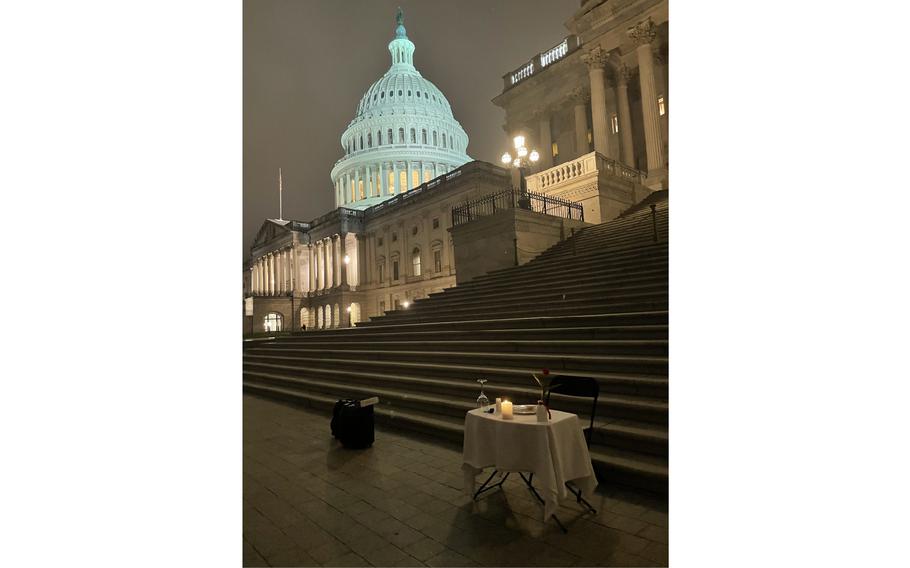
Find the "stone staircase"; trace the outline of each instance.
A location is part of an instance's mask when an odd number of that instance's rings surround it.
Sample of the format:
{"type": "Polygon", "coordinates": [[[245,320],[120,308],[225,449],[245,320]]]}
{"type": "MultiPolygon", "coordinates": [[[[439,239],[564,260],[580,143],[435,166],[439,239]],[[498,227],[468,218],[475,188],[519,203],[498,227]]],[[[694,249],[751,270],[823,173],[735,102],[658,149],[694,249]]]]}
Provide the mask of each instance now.
{"type": "MultiPolygon", "coordinates": [[[[656,207],[659,242],[654,242],[651,210],[647,207],[607,223],[583,229],[522,266],[496,271],[414,302],[409,308],[387,313],[351,328],[315,331],[244,349],[244,390],[328,410],[337,398],[378,396],[377,421],[461,442],[465,412],[474,407],[478,391],[477,378],[487,378],[487,396],[507,396],[517,403],[533,403],[537,398],[531,373],[546,368],[554,373],[594,376],[601,388],[591,452],[597,473],[606,480],[666,493],[668,468],[668,200],[665,194],[656,207]]],[[[554,397],[553,406],[588,416],[590,406],[554,397]]]]}

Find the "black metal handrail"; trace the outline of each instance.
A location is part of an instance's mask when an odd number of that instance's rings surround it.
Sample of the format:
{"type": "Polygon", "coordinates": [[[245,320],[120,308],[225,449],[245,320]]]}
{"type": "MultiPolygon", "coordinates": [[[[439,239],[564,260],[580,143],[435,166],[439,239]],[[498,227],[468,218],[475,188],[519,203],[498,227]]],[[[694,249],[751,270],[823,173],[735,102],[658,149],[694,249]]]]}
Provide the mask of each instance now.
{"type": "Polygon", "coordinates": [[[580,203],[547,195],[530,192],[523,193],[513,190],[506,190],[463,203],[453,208],[452,213],[452,225],[456,226],[470,222],[478,218],[492,215],[501,210],[519,208],[557,217],[584,221],[583,208],[580,203]]]}

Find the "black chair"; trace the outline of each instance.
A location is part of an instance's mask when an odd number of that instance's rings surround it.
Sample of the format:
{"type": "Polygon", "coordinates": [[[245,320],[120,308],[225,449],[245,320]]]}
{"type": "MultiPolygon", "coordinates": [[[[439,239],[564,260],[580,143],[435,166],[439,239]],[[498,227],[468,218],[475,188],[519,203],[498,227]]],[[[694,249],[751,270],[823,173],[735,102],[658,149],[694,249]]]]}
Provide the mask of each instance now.
{"type": "MultiPolygon", "coordinates": [[[[589,449],[593,433],[599,392],[599,385],[596,380],[590,377],[563,375],[558,375],[553,378],[547,388],[544,401],[546,405],[550,408],[550,395],[554,391],[563,396],[581,398],[592,398],[592,403],[589,427],[582,429],[589,449]]],[[[596,510],[582,497],[580,489],[575,488],[567,482],[566,486],[576,497],[576,501],[585,505],[591,512],[596,514],[596,510]]]]}

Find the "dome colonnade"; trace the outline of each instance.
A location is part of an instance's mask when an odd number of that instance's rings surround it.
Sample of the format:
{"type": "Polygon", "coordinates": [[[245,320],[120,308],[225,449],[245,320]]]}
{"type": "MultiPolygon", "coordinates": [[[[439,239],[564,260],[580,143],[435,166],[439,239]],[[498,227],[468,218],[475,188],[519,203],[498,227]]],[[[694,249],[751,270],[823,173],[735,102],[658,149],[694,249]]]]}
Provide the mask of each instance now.
{"type": "Polygon", "coordinates": [[[472,160],[466,153],[468,138],[464,130],[454,117],[450,105],[440,90],[420,74],[413,64],[414,44],[407,38],[400,10],[395,38],[388,45],[392,61],[389,70],[366,91],[358,106],[357,113],[340,139],[345,154],[334,166],[331,175],[334,184],[336,205],[359,208],[370,206],[459,167],[472,160]]]}

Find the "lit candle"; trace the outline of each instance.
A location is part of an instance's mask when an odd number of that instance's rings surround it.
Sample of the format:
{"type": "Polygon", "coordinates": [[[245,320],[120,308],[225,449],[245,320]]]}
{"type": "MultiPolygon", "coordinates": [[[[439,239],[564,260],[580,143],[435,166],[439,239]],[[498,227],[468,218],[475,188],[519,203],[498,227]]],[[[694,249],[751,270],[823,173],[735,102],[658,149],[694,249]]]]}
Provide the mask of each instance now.
{"type": "Polygon", "coordinates": [[[507,400],[503,400],[501,404],[501,408],[502,418],[508,420],[513,419],[513,403],[507,400]]]}

